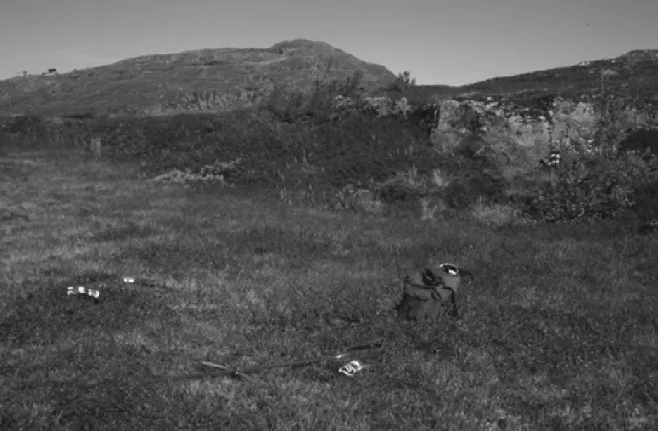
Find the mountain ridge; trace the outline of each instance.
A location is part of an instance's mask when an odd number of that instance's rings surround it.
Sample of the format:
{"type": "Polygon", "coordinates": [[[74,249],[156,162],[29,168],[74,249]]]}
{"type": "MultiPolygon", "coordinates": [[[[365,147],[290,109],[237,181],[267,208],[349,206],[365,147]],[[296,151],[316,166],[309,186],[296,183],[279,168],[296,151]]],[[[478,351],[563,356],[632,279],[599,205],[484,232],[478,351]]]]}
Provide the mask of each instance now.
{"type": "MultiPolygon", "coordinates": [[[[615,94],[627,96],[637,96],[642,94],[653,101],[658,101],[658,49],[638,49],[632,50],[617,57],[582,61],[574,65],[564,66],[512,75],[495,77],[472,83],[453,87],[439,86],[438,93],[448,96],[465,98],[471,96],[482,98],[487,96],[510,95],[522,98],[556,95],[577,99],[600,92],[600,74],[607,71],[605,82],[609,90],[615,94]]],[[[430,91],[437,86],[428,85],[422,86],[426,91],[430,91]]]]}
{"type": "MultiPolygon", "coordinates": [[[[344,79],[359,71],[363,76],[362,85],[367,92],[380,92],[396,79],[395,75],[384,66],[362,60],[327,43],[302,39],[294,39],[276,43],[268,48],[206,48],[167,54],[150,54],[125,59],[109,64],[60,74],[18,77],[0,81],[0,114],[24,114],[54,116],[87,115],[165,115],[188,112],[220,112],[250,107],[262,103],[277,86],[299,89],[309,85],[320,75],[328,79],[344,79]]],[[[617,94],[658,100],[658,49],[636,49],[614,58],[582,61],[575,65],[492,78],[461,86],[439,85],[417,85],[413,91],[421,98],[429,99],[438,97],[479,98],[495,95],[503,95],[515,98],[531,98],[558,94],[565,97],[578,98],[600,92],[600,75],[604,70],[607,89],[617,94]]]]}

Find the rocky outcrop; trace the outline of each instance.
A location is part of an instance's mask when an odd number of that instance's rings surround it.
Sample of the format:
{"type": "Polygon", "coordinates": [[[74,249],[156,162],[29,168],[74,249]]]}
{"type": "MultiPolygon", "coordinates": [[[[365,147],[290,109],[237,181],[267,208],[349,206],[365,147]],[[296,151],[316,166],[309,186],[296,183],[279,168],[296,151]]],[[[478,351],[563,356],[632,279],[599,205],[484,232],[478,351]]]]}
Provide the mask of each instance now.
{"type": "Polygon", "coordinates": [[[209,90],[204,91],[194,91],[189,93],[179,92],[168,97],[169,101],[156,104],[148,108],[141,109],[145,114],[153,116],[164,115],[172,115],[186,113],[225,112],[234,109],[251,107],[263,101],[267,95],[264,91],[243,91],[239,94],[225,93],[209,90]]]}
{"type": "MultiPolygon", "coordinates": [[[[371,112],[379,117],[394,116],[407,119],[410,115],[428,128],[432,144],[441,151],[451,152],[466,142],[478,141],[481,146],[487,145],[498,152],[528,151],[534,153],[536,163],[553,149],[593,151],[593,144],[601,122],[598,100],[571,100],[560,97],[542,97],[518,101],[508,98],[486,97],[480,100],[466,99],[445,99],[420,107],[410,105],[405,97],[395,100],[387,96],[366,96],[360,102],[338,95],[334,100],[333,108],[338,113],[344,113],[360,106],[365,112],[371,112]]],[[[614,108],[614,126],[620,130],[621,138],[631,131],[658,125],[658,115],[655,107],[648,105],[633,105],[624,101],[614,108]]],[[[524,163],[533,161],[525,159],[524,163]]]]}
{"type": "Polygon", "coordinates": [[[558,98],[545,106],[533,107],[522,106],[510,101],[498,101],[490,100],[482,102],[471,100],[444,100],[436,103],[437,123],[431,134],[432,143],[444,150],[453,150],[466,137],[476,133],[486,141],[498,141],[502,139],[522,147],[548,146],[560,139],[582,141],[591,140],[597,120],[592,105],[583,102],[572,103],[558,98]]]}
{"type": "MultiPolygon", "coordinates": [[[[451,151],[458,147],[465,139],[475,135],[485,143],[493,145],[513,145],[523,148],[532,148],[548,153],[550,148],[577,147],[587,150],[595,137],[598,127],[600,118],[595,101],[579,101],[569,100],[558,97],[552,98],[546,97],[522,104],[508,99],[496,99],[489,97],[482,101],[470,100],[442,100],[422,109],[435,111],[435,123],[431,130],[431,139],[433,144],[444,151],[451,151]]],[[[656,124],[658,119],[654,111],[643,111],[636,107],[626,106],[619,115],[620,128],[626,130],[656,124]]]]}

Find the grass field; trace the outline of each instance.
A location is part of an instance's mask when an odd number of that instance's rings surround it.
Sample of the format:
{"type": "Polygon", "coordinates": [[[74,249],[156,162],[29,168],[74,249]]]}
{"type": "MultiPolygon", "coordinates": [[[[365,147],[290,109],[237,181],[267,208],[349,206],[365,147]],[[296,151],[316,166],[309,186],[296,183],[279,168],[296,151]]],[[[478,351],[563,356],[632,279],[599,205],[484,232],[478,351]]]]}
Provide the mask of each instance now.
{"type": "Polygon", "coordinates": [[[613,224],[521,226],[496,230],[467,220],[425,222],[351,213],[334,213],[284,205],[275,194],[240,188],[183,188],[145,180],[136,167],[94,161],[77,153],[7,149],[0,160],[0,429],[273,429],[398,430],[409,429],[485,430],[508,429],[656,429],[658,422],[658,238],[634,235],[634,227],[613,224]],[[454,262],[474,271],[476,279],[458,298],[462,319],[455,322],[400,324],[388,312],[401,297],[400,280],[405,272],[440,262],[454,262]],[[203,360],[242,366],[311,358],[370,341],[383,341],[382,349],[354,355],[372,366],[351,378],[338,374],[336,362],[262,371],[248,381],[225,377],[174,379],[181,375],[200,372],[203,360]],[[100,286],[100,304],[66,296],[67,285],[100,286]],[[121,284],[111,276],[142,276],[158,282],[156,287],[121,284]]]}

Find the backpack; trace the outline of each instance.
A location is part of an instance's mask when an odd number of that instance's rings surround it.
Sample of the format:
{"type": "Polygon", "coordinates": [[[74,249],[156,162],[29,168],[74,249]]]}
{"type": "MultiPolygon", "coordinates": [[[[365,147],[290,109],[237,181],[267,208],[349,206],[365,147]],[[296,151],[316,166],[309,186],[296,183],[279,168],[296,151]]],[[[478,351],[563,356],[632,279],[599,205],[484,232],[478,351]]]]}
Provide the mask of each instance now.
{"type": "Polygon", "coordinates": [[[437,320],[443,316],[447,315],[458,318],[459,314],[456,303],[456,295],[463,276],[469,276],[472,283],[473,276],[470,272],[451,264],[442,264],[436,269],[426,268],[410,276],[406,276],[403,282],[403,295],[401,300],[394,309],[397,313],[398,318],[404,318],[408,320],[437,320]]]}

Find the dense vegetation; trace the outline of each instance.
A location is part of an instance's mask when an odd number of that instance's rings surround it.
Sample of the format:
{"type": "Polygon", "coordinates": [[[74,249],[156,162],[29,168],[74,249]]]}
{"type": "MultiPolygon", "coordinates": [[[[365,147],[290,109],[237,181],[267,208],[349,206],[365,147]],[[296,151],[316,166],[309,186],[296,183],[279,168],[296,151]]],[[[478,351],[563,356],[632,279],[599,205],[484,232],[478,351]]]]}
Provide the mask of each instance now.
{"type": "Polygon", "coordinates": [[[361,84],[362,74],[357,73],[344,80],[318,80],[309,90],[278,87],[260,107],[219,114],[187,114],[163,117],[68,119],[54,124],[36,117],[18,117],[6,126],[7,131],[19,131],[30,139],[60,144],[75,143],[87,150],[92,139],[99,138],[103,144],[103,155],[114,160],[137,162],[153,176],[176,172],[201,181],[221,176],[228,184],[255,185],[294,194],[303,191],[304,200],[323,205],[335,205],[337,196],[344,196],[345,190],[369,189],[373,196],[389,204],[402,203],[407,207],[422,199],[435,199],[457,210],[469,208],[476,202],[504,206],[524,220],[558,221],[617,218],[631,216],[643,219],[655,217],[657,204],[647,191],[656,186],[656,130],[646,129],[622,135],[614,131],[614,124],[602,124],[597,147],[600,151],[594,154],[563,154],[562,166],[550,172],[537,171],[514,177],[503,176],[504,165],[493,147],[478,151],[469,149],[469,142],[477,139],[477,114],[473,118],[475,137],[459,146],[457,152],[444,155],[431,146],[427,130],[427,123],[417,90],[407,75],[401,75],[388,89],[394,100],[407,96],[418,107],[414,111],[381,116],[360,102],[365,90],[361,84]],[[348,106],[337,106],[335,100],[356,100],[348,106]]]}

